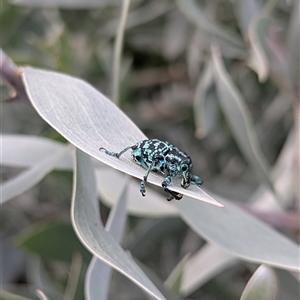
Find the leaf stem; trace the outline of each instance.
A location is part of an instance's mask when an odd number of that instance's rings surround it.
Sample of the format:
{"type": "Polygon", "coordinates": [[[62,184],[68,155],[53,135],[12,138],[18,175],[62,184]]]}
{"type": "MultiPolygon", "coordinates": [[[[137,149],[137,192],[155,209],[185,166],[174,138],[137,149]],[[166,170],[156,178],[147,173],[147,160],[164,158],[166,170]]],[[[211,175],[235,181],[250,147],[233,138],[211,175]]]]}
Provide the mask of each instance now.
{"type": "Polygon", "coordinates": [[[113,66],[112,90],[112,99],[114,103],[118,105],[119,103],[120,78],[120,71],[121,59],[123,44],[124,33],[125,29],[125,25],[129,9],[130,4],[130,0],[123,0],[122,5],[121,18],[117,32],[114,49],[113,66]]]}

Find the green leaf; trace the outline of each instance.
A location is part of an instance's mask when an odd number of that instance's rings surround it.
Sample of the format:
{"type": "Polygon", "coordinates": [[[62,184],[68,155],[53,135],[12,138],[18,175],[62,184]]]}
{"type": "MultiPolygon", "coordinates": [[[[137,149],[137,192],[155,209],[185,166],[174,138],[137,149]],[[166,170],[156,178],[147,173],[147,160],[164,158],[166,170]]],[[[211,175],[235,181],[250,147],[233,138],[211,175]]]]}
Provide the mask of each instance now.
{"type": "Polygon", "coordinates": [[[24,233],[17,237],[16,241],[18,245],[29,251],[39,255],[40,256],[45,259],[55,259],[64,261],[71,262],[73,254],[76,252],[80,252],[87,263],[91,258],[90,253],[84,248],[80,242],[77,237],[72,227],[69,223],[59,222],[54,222],[56,223],[44,224],[45,225],[38,224],[33,227],[29,232],[24,233]]]}
{"type": "Polygon", "coordinates": [[[262,265],[257,269],[248,282],[242,294],[240,300],[258,300],[256,299],[265,300],[275,300],[277,297],[278,286],[275,272],[270,268],[266,266],[262,265]]]}
{"type": "Polygon", "coordinates": [[[0,300],[32,300],[34,299],[29,299],[29,298],[17,295],[6,291],[2,289],[0,289],[0,300]]]}
{"type": "MultiPolygon", "coordinates": [[[[100,146],[113,151],[118,151],[147,138],[126,115],[115,105],[102,94],[83,81],[69,76],[53,72],[26,67],[22,76],[26,89],[28,95],[34,107],[44,120],[48,123],[74,145],[91,156],[109,165],[114,168],[138,178],[143,178],[145,171],[142,167],[134,163],[130,156],[130,153],[126,153],[119,159],[106,155],[104,152],[98,150],[100,146]]],[[[201,189],[195,185],[191,185],[188,189],[183,189],[180,185],[180,178],[175,178],[170,186],[170,189],[180,193],[220,207],[224,206],[219,203],[208,195],[201,189]]],[[[151,173],[147,182],[160,186],[163,179],[161,175],[157,174],[151,173]]]]}
{"type": "Polygon", "coordinates": [[[293,271],[299,271],[299,248],[296,243],[281,234],[245,212],[235,205],[224,199],[221,200],[225,205],[224,209],[220,210],[202,203],[193,201],[188,196],[176,203],[184,220],[192,229],[206,240],[219,246],[241,259],[254,262],[267,264],[276,267],[293,271]]]}
{"type": "Polygon", "coordinates": [[[230,76],[227,72],[222,61],[219,50],[215,47],[212,47],[212,53],[215,70],[214,74],[216,83],[219,101],[226,118],[227,122],[236,141],[241,151],[260,180],[270,189],[280,202],[281,200],[277,194],[272,183],[269,172],[269,166],[262,152],[255,132],[253,127],[251,118],[243,97],[234,84],[230,76]]]}
{"type": "Polygon", "coordinates": [[[73,226],[79,238],[86,248],[98,258],[131,280],[149,294],[157,299],[165,299],[149,279],[145,275],[128,254],[123,250],[109,233],[105,230],[100,222],[99,213],[99,209],[96,192],[95,179],[93,172],[93,167],[89,158],[87,155],[78,150],[76,157],[76,164],[74,170],[74,186],[71,213],[73,226]]]}

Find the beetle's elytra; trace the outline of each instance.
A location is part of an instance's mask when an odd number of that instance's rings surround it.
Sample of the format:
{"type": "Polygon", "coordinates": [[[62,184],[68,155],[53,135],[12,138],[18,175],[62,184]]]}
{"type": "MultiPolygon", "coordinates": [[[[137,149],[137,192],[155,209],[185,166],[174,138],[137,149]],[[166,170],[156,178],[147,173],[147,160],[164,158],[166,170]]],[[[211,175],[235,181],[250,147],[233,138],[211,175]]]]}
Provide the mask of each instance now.
{"type": "Polygon", "coordinates": [[[98,150],[102,150],[109,155],[118,158],[131,148],[132,152],[131,155],[133,160],[147,170],[146,174],[140,184],[140,191],[143,197],[146,193],[145,185],[150,171],[161,173],[166,176],[162,183],[162,186],[169,195],[167,199],[169,201],[173,199],[180,200],[183,196],[182,194],[169,190],[168,187],[170,184],[173,177],[178,176],[182,176],[181,185],[185,189],[189,187],[191,182],[196,184],[198,186],[202,185],[203,181],[200,177],[191,174],[192,164],[191,158],[187,154],[168,142],[164,142],[157,139],[149,139],[147,140],[143,140],[132,146],[128,146],[118,153],[117,152],[109,151],[102,147],[98,150]]]}

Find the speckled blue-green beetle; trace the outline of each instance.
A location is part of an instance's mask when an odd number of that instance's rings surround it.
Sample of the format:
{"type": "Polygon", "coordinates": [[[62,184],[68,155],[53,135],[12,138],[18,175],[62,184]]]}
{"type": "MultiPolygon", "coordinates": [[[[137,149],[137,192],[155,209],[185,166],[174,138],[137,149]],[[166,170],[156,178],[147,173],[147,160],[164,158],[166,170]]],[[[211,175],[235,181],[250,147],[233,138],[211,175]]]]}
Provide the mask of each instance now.
{"type": "Polygon", "coordinates": [[[106,154],[118,158],[124,153],[130,149],[132,150],[131,156],[133,160],[147,170],[146,174],[140,184],[140,191],[143,197],[146,193],[145,184],[147,180],[148,176],[151,171],[155,172],[159,172],[167,176],[162,183],[162,186],[167,193],[169,193],[168,201],[173,199],[180,200],[183,196],[182,194],[169,190],[168,187],[170,184],[173,177],[178,176],[182,176],[181,185],[185,189],[189,187],[191,182],[195,183],[198,186],[202,185],[203,181],[200,177],[191,174],[192,162],[190,158],[187,154],[171,144],[170,143],[161,141],[157,139],[151,139],[147,140],[143,140],[132,146],[127,147],[118,153],[109,151],[102,147],[98,150],[104,150],[106,154]]]}

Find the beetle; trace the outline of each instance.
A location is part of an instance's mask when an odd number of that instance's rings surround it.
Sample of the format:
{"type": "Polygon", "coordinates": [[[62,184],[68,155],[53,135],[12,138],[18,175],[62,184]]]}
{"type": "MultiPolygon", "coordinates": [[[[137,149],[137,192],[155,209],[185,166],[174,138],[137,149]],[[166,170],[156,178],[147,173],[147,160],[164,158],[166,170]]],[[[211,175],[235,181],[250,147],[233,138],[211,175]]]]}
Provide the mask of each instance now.
{"type": "Polygon", "coordinates": [[[181,186],[186,189],[193,183],[199,186],[203,184],[203,180],[199,177],[191,174],[192,164],[191,158],[183,151],[180,150],[175,146],[166,141],[161,141],[157,139],[148,139],[139,142],[132,146],[128,146],[118,153],[116,152],[110,151],[102,147],[99,148],[100,152],[102,150],[108,155],[118,158],[127,151],[131,149],[131,156],[135,163],[140,165],[147,170],[146,174],[140,184],[140,191],[143,197],[146,195],[146,184],[148,176],[151,171],[161,173],[166,176],[162,183],[162,186],[169,196],[166,200],[170,201],[174,199],[179,200],[184,196],[182,194],[169,190],[168,186],[170,185],[173,177],[180,176],[182,177],[181,186]]]}

